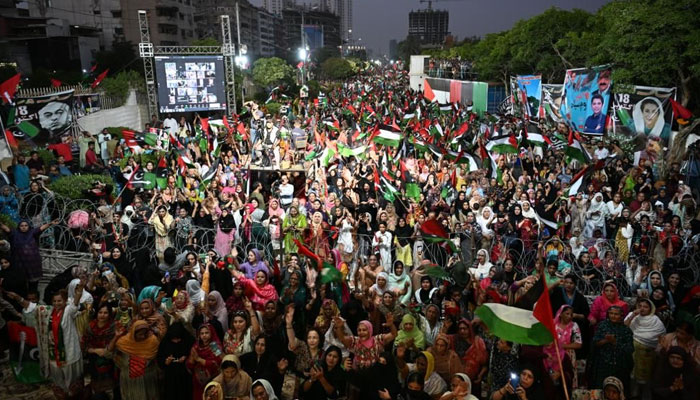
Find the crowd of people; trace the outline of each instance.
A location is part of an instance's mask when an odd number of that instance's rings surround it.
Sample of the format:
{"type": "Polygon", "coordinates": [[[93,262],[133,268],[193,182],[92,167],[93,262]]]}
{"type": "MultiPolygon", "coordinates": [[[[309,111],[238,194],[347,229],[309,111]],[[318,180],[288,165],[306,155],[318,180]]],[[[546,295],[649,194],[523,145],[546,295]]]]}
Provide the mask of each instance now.
{"type": "Polygon", "coordinates": [[[537,145],[533,133],[552,139],[571,135],[566,124],[533,123],[510,115],[475,114],[468,105],[438,106],[408,87],[408,74],[395,66],[369,71],[328,89],[322,101],[289,99],[275,115],[253,102],[245,103],[245,113],[221,119],[154,117],[144,129],[166,135],[164,143],[145,140],[144,134],[125,134],[123,139],[85,133],[72,153],[67,141],[49,146],[57,155],[55,164],[45,165],[37,153],[18,157],[2,177],[8,181],[0,194],[1,229],[0,274],[3,348],[10,346],[7,325],[20,324],[36,330],[40,369],[60,398],[189,399],[483,399],[503,400],[586,399],[697,399],[700,388],[700,293],[697,252],[699,233],[697,177],[685,178],[679,164],[664,162],[666,154],[649,145],[637,162],[614,142],[581,140],[592,156],[585,163],[567,156],[565,146],[537,145]],[[474,311],[484,303],[497,303],[531,310],[542,289],[550,292],[558,345],[530,346],[494,337],[474,311]],[[85,195],[89,208],[57,216],[51,182],[61,176],[87,173],[105,174],[85,195]],[[87,254],[91,263],[72,266],[43,286],[42,247],[87,254]],[[516,143],[517,151],[500,153],[490,146],[503,137],[516,143]],[[387,142],[385,132],[398,133],[400,140],[387,142]],[[155,184],[143,173],[155,175],[163,183],[155,184]]]}
{"type": "Polygon", "coordinates": [[[430,58],[428,61],[428,66],[425,72],[429,77],[465,80],[469,80],[473,74],[471,62],[460,58],[447,59],[439,58],[430,58]]]}

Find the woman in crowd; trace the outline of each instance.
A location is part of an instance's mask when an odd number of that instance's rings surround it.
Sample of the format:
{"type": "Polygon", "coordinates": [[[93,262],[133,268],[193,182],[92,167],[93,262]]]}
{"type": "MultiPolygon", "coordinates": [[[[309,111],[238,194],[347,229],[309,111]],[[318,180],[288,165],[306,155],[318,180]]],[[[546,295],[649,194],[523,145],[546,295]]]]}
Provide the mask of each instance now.
{"type": "Polygon", "coordinates": [[[223,346],[225,354],[233,354],[240,357],[242,355],[252,351],[252,339],[258,336],[260,332],[260,328],[257,316],[252,307],[252,303],[246,300],[246,310],[235,311],[232,315],[230,328],[225,333],[223,341],[223,346]]]}
{"type": "Polygon", "coordinates": [[[446,382],[450,380],[453,375],[464,370],[463,368],[461,360],[455,351],[450,348],[450,340],[448,336],[442,333],[437,336],[433,345],[433,346],[427,350],[432,354],[435,361],[435,370],[446,382]]]}
{"type": "Polygon", "coordinates": [[[589,388],[602,388],[603,380],[610,376],[615,376],[629,387],[629,378],[633,365],[632,355],[634,351],[633,332],[623,323],[623,308],[612,304],[607,311],[607,318],[599,323],[593,336],[592,353],[588,362],[590,366],[590,375],[589,388]]]}
{"type": "Polygon", "coordinates": [[[667,332],[662,322],[655,314],[656,309],[652,301],[646,298],[638,298],[635,310],[627,315],[624,322],[631,330],[633,334],[634,344],[634,368],[632,377],[639,391],[648,391],[647,385],[652,377],[655,358],[655,350],[658,344],[659,338],[667,332]]]}
{"type": "Polygon", "coordinates": [[[188,400],[192,398],[191,394],[192,390],[192,380],[189,372],[187,368],[186,362],[191,352],[194,339],[192,335],[182,322],[176,322],[169,327],[168,331],[159,346],[157,356],[158,364],[163,374],[164,381],[168,383],[163,387],[163,397],[169,399],[188,400]]]}
{"type": "MultiPolygon", "coordinates": [[[[544,347],[544,352],[547,357],[544,361],[546,370],[556,372],[557,379],[562,376],[558,361],[559,359],[564,360],[570,364],[571,369],[575,371],[576,365],[576,350],[582,349],[582,338],[580,329],[577,323],[573,321],[573,307],[566,305],[562,305],[557,312],[554,321],[557,335],[559,354],[557,356],[557,347],[552,344],[544,347]],[[564,358],[568,355],[568,359],[564,358]]],[[[571,385],[572,390],[578,387],[577,373],[574,373],[571,385]]]]}
{"type": "Polygon", "coordinates": [[[698,381],[699,376],[697,372],[697,366],[693,365],[693,361],[688,357],[688,353],[680,347],[670,347],[668,352],[657,363],[655,372],[651,383],[653,400],[669,400],[673,399],[686,400],[696,399],[700,389],[700,385],[698,381]]]}
{"type": "Polygon", "coordinates": [[[342,356],[341,350],[337,346],[332,346],[326,349],[323,362],[314,364],[309,371],[309,377],[303,383],[301,389],[301,397],[305,399],[318,399],[322,398],[333,399],[338,398],[344,389],[344,382],[345,374],[341,366],[342,356]]]}
{"type": "Polygon", "coordinates": [[[627,303],[619,298],[619,293],[614,283],[607,283],[603,285],[603,290],[600,296],[596,297],[592,304],[588,318],[592,326],[595,326],[606,318],[607,312],[609,308],[614,306],[619,307],[626,316],[628,308],[627,303]]]}
{"type": "Polygon", "coordinates": [[[471,392],[471,382],[469,378],[466,374],[460,373],[456,373],[453,377],[450,384],[451,391],[446,392],[439,400],[478,400],[471,392]]]}
{"type": "Polygon", "coordinates": [[[224,353],[222,347],[215,330],[210,324],[202,324],[197,331],[197,339],[191,350],[186,362],[187,369],[192,374],[192,399],[195,400],[202,398],[205,386],[213,377],[217,375],[224,353]]]}
{"type": "Polygon", "coordinates": [[[239,359],[236,355],[228,354],[223,357],[220,368],[220,373],[211,381],[218,383],[221,387],[223,394],[223,398],[228,399],[247,399],[250,393],[252,386],[252,380],[248,374],[241,368],[241,364],[239,359]]]}
{"type": "Polygon", "coordinates": [[[128,331],[124,328],[117,334],[108,347],[108,354],[114,358],[115,364],[120,370],[119,380],[121,397],[125,399],[135,399],[156,400],[160,399],[159,369],[155,360],[159,349],[160,339],[153,331],[147,322],[143,320],[137,320],[132,323],[128,331]]]}
{"type": "Polygon", "coordinates": [[[87,367],[87,374],[90,375],[90,388],[93,394],[106,392],[114,386],[114,365],[113,361],[105,356],[107,347],[115,335],[115,323],[112,309],[108,305],[104,304],[96,308],[96,315],[95,319],[91,320],[82,338],[83,344],[83,352],[85,356],[87,367]]]}

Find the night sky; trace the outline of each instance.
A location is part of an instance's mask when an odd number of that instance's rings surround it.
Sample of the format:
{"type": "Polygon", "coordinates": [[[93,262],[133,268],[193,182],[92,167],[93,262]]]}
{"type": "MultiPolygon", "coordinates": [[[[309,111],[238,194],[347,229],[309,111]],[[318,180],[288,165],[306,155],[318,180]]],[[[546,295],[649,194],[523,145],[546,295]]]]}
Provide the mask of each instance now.
{"type": "MultiPolygon", "coordinates": [[[[449,25],[451,33],[459,39],[469,36],[483,36],[484,34],[502,31],[509,28],[520,19],[525,19],[540,13],[552,6],[567,9],[579,8],[594,12],[609,0],[448,0],[433,2],[433,9],[447,9],[450,13],[449,25]]],[[[353,25],[353,35],[356,40],[361,38],[360,43],[374,51],[374,57],[388,53],[389,40],[393,39],[402,40],[406,37],[408,30],[408,14],[411,9],[415,10],[427,8],[427,3],[421,3],[417,0],[354,0],[353,25]]],[[[262,5],[262,0],[251,0],[251,4],[262,5]]],[[[297,0],[298,3],[311,3],[311,0],[297,0]]]]}

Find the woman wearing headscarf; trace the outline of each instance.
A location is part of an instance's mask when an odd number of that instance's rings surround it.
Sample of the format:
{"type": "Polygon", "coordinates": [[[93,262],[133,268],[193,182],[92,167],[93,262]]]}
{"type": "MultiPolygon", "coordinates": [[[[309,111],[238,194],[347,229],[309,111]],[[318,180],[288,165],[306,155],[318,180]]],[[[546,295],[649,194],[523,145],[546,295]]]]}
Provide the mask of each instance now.
{"type": "MultiPolygon", "coordinates": [[[[557,348],[553,343],[543,347],[544,354],[548,357],[544,361],[545,368],[549,371],[557,372],[560,377],[562,374],[559,366],[558,359],[565,360],[565,354],[569,357],[567,362],[570,362],[573,371],[576,367],[576,351],[582,347],[582,339],[581,332],[577,323],[573,321],[573,308],[565,304],[559,308],[554,319],[558,343],[559,355],[557,355],[557,348]]],[[[577,374],[573,374],[573,379],[571,383],[571,389],[575,389],[578,387],[577,374]]]]}
{"type": "Polygon", "coordinates": [[[519,376],[518,384],[515,388],[510,381],[503,387],[493,392],[491,399],[494,400],[544,400],[546,397],[543,391],[542,385],[540,378],[537,374],[538,368],[527,364],[522,367],[519,376]]]}
{"type": "Polygon", "coordinates": [[[38,228],[31,228],[29,220],[21,220],[16,229],[12,229],[0,222],[0,229],[9,234],[9,241],[11,246],[12,264],[16,266],[21,266],[25,273],[30,289],[37,290],[39,281],[43,276],[42,261],[39,249],[39,238],[41,233],[53,225],[58,224],[57,220],[42,225],[38,228]]]}
{"type": "Polygon", "coordinates": [[[646,386],[649,382],[652,376],[655,359],[655,350],[658,343],[659,337],[667,332],[663,323],[655,314],[655,306],[649,299],[640,297],[637,301],[637,305],[635,310],[627,315],[624,322],[632,331],[634,342],[634,363],[633,378],[638,390],[645,392],[649,390],[646,386]]]}
{"type": "Polygon", "coordinates": [[[400,217],[394,233],[396,244],[395,252],[397,261],[401,261],[405,267],[413,265],[412,248],[413,228],[409,225],[404,217],[400,217]]]}
{"type": "Polygon", "coordinates": [[[594,326],[599,322],[606,318],[608,309],[613,306],[619,307],[626,316],[628,307],[626,302],[620,299],[616,284],[609,282],[604,284],[601,295],[595,298],[592,304],[588,318],[592,326],[594,326]]]}
{"type": "Polygon", "coordinates": [[[269,274],[269,269],[260,252],[257,248],[253,248],[247,252],[247,261],[239,265],[239,270],[243,272],[248,279],[253,279],[258,271],[263,271],[267,274],[269,274]]]}
{"type": "Polygon", "coordinates": [[[390,329],[390,333],[373,335],[374,330],[372,325],[367,319],[360,322],[357,329],[358,336],[346,336],[344,329],[344,321],[339,317],[334,318],[334,324],[336,336],[350,352],[355,354],[353,361],[353,368],[357,370],[369,368],[379,360],[379,355],[384,351],[384,346],[388,345],[393,341],[397,334],[396,328],[393,322],[393,316],[390,312],[386,318],[386,322],[385,326],[390,329]]]}
{"type": "Polygon", "coordinates": [[[156,254],[161,263],[163,260],[164,251],[168,248],[172,246],[169,235],[170,229],[174,222],[173,217],[168,212],[166,206],[159,206],[151,216],[148,222],[155,229],[155,242],[156,254]]]}
{"type": "Polygon", "coordinates": [[[463,373],[456,373],[452,378],[450,383],[451,391],[446,392],[439,400],[478,400],[472,393],[471,395],[472,389],[471,381],[467,375],[463,373]]]}
{"type": "Polygon", "coordinates": [[[389,281],[389,274],[383,271],[378,273],[377,273],[374,284],[369,288],[369,294],[370,300],[373,304],[377,305],[381,303],[384,293],[390,290],[389,281]]]}
{"type": "Polygon", "coordinates": [[[192,380],[193,392],[192,399],[194,400],[202,398],[204,388],[209,381],[217,374],[223,355],[223,349],[215,330],[210,324],[202,324],[197,331],[197,339],[191,350],[186,362],[187,369],[192,373],[192,380]]]}
{"type": "Polygon", "coordinates": [[[295,253],[299,251],[294,241],[294,239],[301,241],[302,239],[302,233],[307,226],[307,220],[305,216],[300,213],[297,206],[291,205],[289,211],[283,220],[282,227],[284,235],[284,240],[283,240],[285,251],[291,253],[295,253]]]}
{"type": "Polygon", "coordinates": [[[462,361],[455,351],[451,349],[449,337],[445,334],[441,333],[436,337],[434,345],[427,350],[433,355],[435,362],[435,370],[446,382],[456,373],[463,371],[462,361]]]}
{"type": "Polygon", "coordinates": [[[113,338],[115,334],[115,327],[113,315],[111,308],[106,304],[98,307],[95,319],[91,320],[82,338],[86,362],[87,372],[90,376],[90,387],[93,394],[105,392],[113,387],[114,383],[114,364],[112,360],[105,357],[106,348],[113,338]]]}
{"type": "Polygon", "coordinates": [[[200,282],[195,279],[191,279],[186,282],[186,290],[190,300],[195,309],[201,305],[204,302],[206,294],[201,288],[200,282]]]}
{"type": "Polygon", "coordinates": [[[481,394],[481,382],[487,371],[488,353],[484,340],[475,333],[471,322],[464,318],[458,321],[458,333],[452,336],[452,344],[453,348],[462,361],[463,371],[472,379],[474,391],[481,394]]]}
{"type": "Polygon", "coordinates": [[[620,306],[612,305],[607,309],[607,318],[599,323],[594,335],[592,352],[587,362],[590,372],[589,387],[596,389],[602,388],[603,380],[610,376],[614,376],[621,380],[628,388],[630,373],[634,364],[632,356],[634,350],[633,333],[623,322],[623,310],[620,306]]]}
{"type": "Polygon", "coordinates": [[[180,322],[191,332],[193,332],[192,325],[194,314],[194,307],[192,303],[189,299],[188,293],[184,290],[177,292],[171,308],[169,308],[167,312],[170,317],[170,325],[180,322]]]}
{"type": "Polygon", "coordinates": [[[407,305],[411,300],[412,295],[411,284],[411,280],[402,261],[394,261],[393,271],[389,276],[388,283],[389,289],[395,292],[400,304],[407,305]]]}
{"type": "Polygon", "coordinates": [[[225,303],[221,294],[217,291],[211,291],[207,296],[207,304],[209,312],[213,315],[224,328],[229,326],[228,321],[228,312],[226,308],[225,303]]]}
{"type": "Polygon", "coordinates": [[[125,399],[133,399],[156,400],[160,399],[159,369],[155,361],[158,351],[160,340],[152,331],[146,321],[136,320],[131,326],[127,334],[125,330],[118,333],[108,347],[108,353],[114,357],[115,365],[121,370],[119,379],[121,396],[125,399]]]}
{"type": "Polygon", "coordinates": [[[157,356],[158,364],[164,375],[163,377],[165,381],[163,397],[170,400],[186,400],[191,399],[192,385],[192,380],[186,366],[185,362],[190,354],[194,340],[192,336],[186,328],[181,322],[177,322],[170,326],[166,335],[159,345],[157,356]]]}
{"type": "Polygon", "coordinates": [[[250,399],[259,400],[278,400],[278,398],[275,394],[272,386],[268,380],[262,379],[258,379],[253,382],[251,388],[250,395],[250,399]]]}
{"type": "Polygon", "coordinates": [[[489,255],[487,249],[478,250],[476,258],[478,262],[474,266],[469,268],[469,272],[475,277],[479,280],[484,278],[488,276],[490,271],[493,266],[489,259],[489,255]]]}
{"type": "Polygon", "coordinates": [[[700,341],[693,336],[694,332],[694,327],[689,321],[676,322],[676,330],[663,336],[659,340],[659,344],[656,350],[658,354],[663,355],[669,351],[671,347],[678,346],[684,349],[688,354],[691,360],[695,362],[696,366],[700,366],[700,341]]]}
{"type": "Polygon", "coordinates": [[[652,398],[655,400],[692,400],[697,399],[700,388],[698,381],[698,374],[692,361],[685,350],[677,346],[671,347],[666,355],[660,359],[656,366],[654,377],[651,384],[652,388],[652,398]]]}
{"type": "Polygon", "coordinates": [[[211,382],[216,382],[221,386],[224,399],[249,399],[249,395],[252,387],[252,378],[241,368],[241,364],[238,356],[231,354],[224,356],[221,363],[220,372],[211,382]]]}
{"type": "Polygon", "coordinates": [[[437,293],[439,289],[434,286],[432,280],[429,276],[423,276],[420,280],[420,286],[414,293],[414,301],[418,304],[424,307],[433,303],[433,296],[437,293]]]}
{"type": "Polygon", "coordinates": [[[227,209],[223,209],[218,220],[217,228],[214,243],[214,249],[221,255],[229,254],[231,250],[231,244],[234,239],[236,231],[236,226],[235,219],[231,212],[227,209]]]}
{"type": "Polygon", "coordinates": [[[608,211],[607,204],[604,202],[602,193],[595,193],[586,212],[586,223],[583,232],[583,236],[587,238],[591,238],[596,230],[599,230],[606,237],[605,221],[608,211]]]}
{"type": "Polygon", "coordinates": [[[399,326],[399,330],[394,343],[395,348],[400,346],[404,347],[413,354],[415,354],[421,351],[425,348],[425,338],[423,333],[420,329],[414,316],[408,313],[403,316],[403,317],[399,326]]]}
{"type": "Polygon", "coordinates": [[[300,397],[303,399],[333,399],[338,398],[340,394],[344,392],[345,386],[345,371],[341,368],[342,354],[341,350],[336,346],[330,346],[326,351],[322,362],[313,366],[310,371],[310,376],[302,383],[300,397]]]}
{"type": "Polygon", "coordinates": [[[163,338],[167,331],[167,325],[163,316],[158,312],[152,299],[150,298],[145,298],[138,303],[138,314],[136,319],[145,321],[159,340],[163,338]]]}
{"type": "Polygon", "coordinates": [[[439,374],[435,370],[435,361],[432,353],[425,351],[418,353],[415,358],[415,363],[409,364],[405,362],[406,353],[404,345],[396,348],[396,361],[400,371],[402,378],[406,378],[411,372],[417,372],[424,375],[424,387],[423,389],[426,393],[434,398],[439,396],[447,390],[447,384],[439,374]]]}
{"type": "Polygon", "coordinates": [[[268,276],[264,271],[260,270],[256,274],[254,279],[248,279],[241,273],[237,271],[232,271],[232,273],[236,279],[244,285],[244,292],[253,304],[254,308],[257,310],[263,310],[268,301],[278,301],[278,295],[277,291],[273,285],[269,283],[268,276]]]}
{"type": "Polygon", "coordinates": [[[295,321],[300,327],[306,327],[305,308],[307,301],[307,294],[306,287],[303,281],[303,276],[300,270],[294,270],[290,275],[288,284],[283,289],[280,297],[280,301],[283,306],[293,305],[297,314],[295,321]]]}

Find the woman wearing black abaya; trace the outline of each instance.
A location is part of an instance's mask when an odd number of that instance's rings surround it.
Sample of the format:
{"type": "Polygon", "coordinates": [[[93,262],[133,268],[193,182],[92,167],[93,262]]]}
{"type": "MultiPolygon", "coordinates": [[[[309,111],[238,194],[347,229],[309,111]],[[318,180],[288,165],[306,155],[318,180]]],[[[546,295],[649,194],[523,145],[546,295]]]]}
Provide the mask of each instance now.
{"type": "Polygon", "coordinates": [[[697,398],[700,388],[698,385],[698,375],[695,369],[696,367],[684,349],[678,346],[673,346],[669,350],[661,359],[657,360],[656,369],[652,383],[652,395],[654,400],[693,400],[697,398]]]}
{"type": "Polygon", "coordinates": [[[163,398],[171,400],[187,400],[191,399],[192,385],[192,380],[189,373],[186,368],[185,361],[189,355],[194,340],[181,323],[177,322],[169,327],[165,337],[161,342],[159,347],[157,356],[158,364],[164,374],[164,380],[167,384],[163,385],[164,391],[163,398]]]}
{"type": "Polygon", "coordinates": [[[360,391],[359,399],[376,400],[381,399],[379,391],[387,391],[390,395],[392,399],[396,399],[401,391],[401,385],[398,379],[398,369],[393,355],[389,352],[384,351],[380,355],[379,361],[369,368],[356,371],[352,373],[351,383],[360,391]]]}

